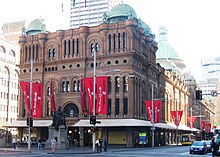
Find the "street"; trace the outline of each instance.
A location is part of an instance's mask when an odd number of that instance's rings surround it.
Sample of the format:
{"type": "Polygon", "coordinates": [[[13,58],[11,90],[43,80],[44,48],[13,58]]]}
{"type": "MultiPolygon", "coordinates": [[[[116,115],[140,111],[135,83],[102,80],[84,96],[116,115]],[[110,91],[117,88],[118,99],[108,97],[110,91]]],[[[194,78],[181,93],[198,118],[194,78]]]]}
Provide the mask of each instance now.
{"type": "MultiPolygon", "coordinates": [[[[70,152],[71,151],[66,151],[59,152],[59,150],[58,150],[53,154],[51,154],[49,150],[29,152],[8,151],[1,150],[0,152],[0,156],[3,157],[14,157],[18,156],[27,157],[42,157],[51,156],[58,157],[62,156],[69,157],[75,156],[80,157],[86,157],[90,156],[95,157],[141,157],[173,157],[182,156],[189,157],[202,156],[196,154],[190,155],[188,150],[190,146],[173,146],[169,147],[165,147],[147,148],[140,148],[116,149],[111,149],[111,150],[107,152],[95,153],[75,153],[74,151],[70,152]]],[[[201,155],[204,157],[210,157],[212,153],[209,153],[205,155],[201,155]]]]}

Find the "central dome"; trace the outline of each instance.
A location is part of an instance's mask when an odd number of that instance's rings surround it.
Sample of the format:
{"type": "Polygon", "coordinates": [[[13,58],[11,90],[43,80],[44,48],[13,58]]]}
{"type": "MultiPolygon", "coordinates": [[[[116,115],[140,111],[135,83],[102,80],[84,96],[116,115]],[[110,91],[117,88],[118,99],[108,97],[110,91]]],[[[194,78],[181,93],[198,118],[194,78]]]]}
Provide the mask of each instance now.
{"type": "Polygon", "coordinates": [[[26,34],[29,36],[30,35],[34,35],[39,33],[46,32],[45,27],[46,27],[44,23],[44,20],[42,19],[36,19],[31,22],[30,23],[27,28],[26,34]]]}
{"type": "Polygon", "coordinates": [[[108,14],[108,21],[111,22],[124,21],[126,19],[130,18],[137,19],[137,15],[134,9],[130,6],[126,4],[120,4],[118,5],[117,5],[113,8],[111,10],[108,14]]]}

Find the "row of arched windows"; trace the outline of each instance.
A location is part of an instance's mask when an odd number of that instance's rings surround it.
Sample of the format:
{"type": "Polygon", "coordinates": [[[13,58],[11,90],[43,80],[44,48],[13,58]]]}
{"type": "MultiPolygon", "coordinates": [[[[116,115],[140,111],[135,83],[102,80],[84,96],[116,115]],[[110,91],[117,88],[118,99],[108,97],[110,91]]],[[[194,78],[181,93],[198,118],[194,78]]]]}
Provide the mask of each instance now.
{"type": "Polygon", "coordinates": [[[74,57],[78,57],[79,55],[79,40],[78,38],[76,39],[68,40],[64,40],[64,58],[74,57]]]}
{"type": "Polygon", "coordinates": [[[25,57],[24,55],[25,62],[30,62],[31,61],[31,57],[34,61],[38,61],[39,57],[39,45],[31,45],[29,46],[25,46],[24,53],[25,57]]]}
{"type": "Polygon", "coordinates": [[[116,51],[115,50],[121,51],[120,50],[120,49],[124,49],[126,48],[126,44],[127,40],[126,33],[124,32],[122,33],[116,33],[118,34],[114,33],[113,35],[111,34],[109,34],[108,39],[108,43],[109,47],[108,48],[109,52],[112,50],[116,51]]]}
{"type": "MultiPolygon", "coordinates": [[[[80,92],[81,88],[81,80],[73,80],[71,84],[69,80],[63,80],[61,83],[61,91],[62,93],[71,92],[80,92]]],[[[122,86],[123,84],[123,92],[127,92],[128,90],[128,78],[129,77],[125,76],[121,78],[118,76],[117,76],[113,79],[115,79],[115,92],[119,92],[121,84],[120,82],[123,81],[122,86]]],[[[108,77],[108,93],[111,93],[112,88],[111,81],[111,77],[108,77]]],[[[49,97],[50,91],[50,87],[48,87],[47,90],[47,94],[49,97]]]]}

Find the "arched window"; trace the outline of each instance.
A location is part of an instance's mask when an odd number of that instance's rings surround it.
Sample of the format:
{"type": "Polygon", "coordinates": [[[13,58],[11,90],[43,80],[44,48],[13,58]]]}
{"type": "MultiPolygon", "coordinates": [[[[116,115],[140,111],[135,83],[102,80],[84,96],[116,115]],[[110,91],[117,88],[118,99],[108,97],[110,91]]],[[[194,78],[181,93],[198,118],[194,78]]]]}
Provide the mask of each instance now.
{"type": "Polygon", "coordinates": [[[109,34],[109,51],[112,49],[111,44],[112,44],[111,39],[111,34],[109,34]]]}
{"type": "Polygon", "coordinates": [[[121,34],[119,32],[118,34],[118,49],[120,49],[121,41],[121,36],[120,38],[121,34]]]}
{"type": "Polygon", "coordinates": [[[62,92],[66,92],[66,81],[62,81],[62,92]]]}
{"type": "Polygon", "coordinates": [[[68,104],[64,107],[63,112],[66,117],[78,117],[79,115],[79,110],[77,106],[78,105],[72,104],[74,103],[70,103],[68,104]]]}
{"type": "Polygon", "coordinates": [[[115,91],[118,92],[119,92],[120,86],[120,78],[117,76],[115,79],[115,91]]]}
{"type": "Polygon", "coordinates": [[[48,56],[48,58],[51,58],[52,56],[52,49],[49,49],[48,56]]]}
{"type": "Polygon", "coordinates": [[[126,48],[126,33],[123,33],[123,48],[126,48]]]}
{"type": "Polygon", "coordinates": [[[128,77],[123,77],[123,91],[126,92],[128,91],[128,77]]]}
{"type": "Polygon", "coordinates": [[[54,48],[53,50],[52,57],[56,57],[56,49],[54,48]]]}

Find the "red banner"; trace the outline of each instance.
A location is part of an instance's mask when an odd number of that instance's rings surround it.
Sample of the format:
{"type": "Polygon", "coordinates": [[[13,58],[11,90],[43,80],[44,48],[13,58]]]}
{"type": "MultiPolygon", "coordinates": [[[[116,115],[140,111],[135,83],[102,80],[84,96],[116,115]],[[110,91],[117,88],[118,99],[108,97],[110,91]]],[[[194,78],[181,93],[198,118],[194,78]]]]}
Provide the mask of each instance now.
{"type": "Polygon", "coordinates": [[[84,78],[84,85],[86,90],[87,98],[88,96],[88,101],[90,109],[90,113],[93,114],[94,113],[93,110],[93,90],[94,86],[93,82],[93,78],[84,78]]]}
{"type": "Polygon", "coordinates": [[[96,89],[97,96],[96,111],[97,114],[107,114],[107,105],[108,89],[108,77],[106,76],[99,76],[101,77],[97,77],[97,91],[96,89]]]}
{"type": "Polygon", "coordinates": [[[52,80],[50,83],[50,96],[51,110],[52,112],[56,112],[55,98],[54,89],[54,83],[52,80]]]}
{"type": "Polygon", "coordinates": [[[147,113],[148,111],[148,115],[151,122],[152,122],[152,101],[150,100],[146,100],[145,102],[147,113]]]}
{"type": "Polygon", "coordinates": [[[202,120],[201,130],[204,131],[205,129],[205,122],[206,121],[202,120]]]}
{"type": "MultiPolygon", "coordinates": [[[[154,100],[154,106],[153,104],[154,108],[154,116],[155,114],[154,119],[154,123],[159,123],[160,121],[160,114],[162,106],[162,101],[160,100],[154,100]]],[[[145,102],[147,112],[148,110],[148,115],[150,119],[151,123],[152,121],[152,100],[148,100],[146,101],[145,102]]]]}
{"type": "MultiPolygon", "coordinates": [[[[99,76],[101,77],[96,77],[96,91],[97,95],[96,96],[97,100],[96,107],[96,114],[107,114],[107,100],[108,92],[107,94],[108,88],[108,82],[107,76],[99,76]]],[[[93,108],[93,102],[94,90],[93,92],[94,87],[93,78],[84,78],[84,85],[86,89],[86,93],[87,95],[90,108],[90,113],[92,114],[94,113],[93,108]]]]}
{"type": "Polygon", "coordinates": [[[183,112],[184,111],[171,111],[171,115],[174,122],[176,126],[179,126],[183,112]]]}
{"type": "Polygon", "coordinates": [[[33,83],[32,86],[32,94],[33,92],[32,97],[32,117],[41,118],[42,116],[42,97],[43,89],[43,85],[39,83],[33,83]]]}
{"type": "Polygon", "coordinates": [[[30,114],[30,82],[20,82],[21,88],[24,94],[24,98],[25,100],[28,113],[28,116],[30,116],[34,117],[33,118],[37,117],[35,118],[41,118],[42,116],[42,96],[43,88],[42,90],[43,85],[39,83],[32,83],[32,111],[31,115],[30,114]],[[29,95],[28,93],[29,90],[29,95]]]}
{"type": "Polygon", "coordinates": [[[84,114],[85,115],[89,114],[88,113],[87,107],[85,101],[85,96],[84,85],[84,81],[82,78],[80,81],[80,87],[81,99],[81,103],[82,111],[84,114]]]}
{"type": "Polygon", "coordinates": [[[30,114],[30,83],[28,82],[20,82],[20,86],[23,92],[24,98],[26,105],[27,113],[29,117],[30,114]]]}
{"type": "Polygon", "coordinates": [[[211,129],[211,123],[206,123],[205,126],[205,131],[208,133],[210,133],[211,129]]]}
{"type": "Polygon", "coordinates": [[[190,128],[192,129],[193,127],[194,121],[195,123],[196,117],[194,116],[189,117],[187,118],[190,124],[190,128]]]}

